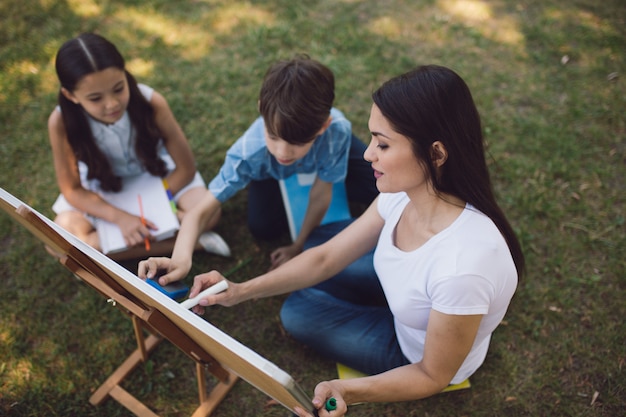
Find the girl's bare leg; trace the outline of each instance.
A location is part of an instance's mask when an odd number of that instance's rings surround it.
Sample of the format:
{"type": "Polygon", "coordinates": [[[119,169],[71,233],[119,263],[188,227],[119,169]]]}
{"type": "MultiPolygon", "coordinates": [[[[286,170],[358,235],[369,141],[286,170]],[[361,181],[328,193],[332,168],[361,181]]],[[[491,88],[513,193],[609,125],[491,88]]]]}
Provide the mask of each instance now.
{"type": "Polygon", "coordinates": [[[101,250],[96,230],[90,222],[86,219],[82,213],[75,211],[66,211],[58,214],[54,221],[57,224],[83,241],[96,249],[101,250]]]}

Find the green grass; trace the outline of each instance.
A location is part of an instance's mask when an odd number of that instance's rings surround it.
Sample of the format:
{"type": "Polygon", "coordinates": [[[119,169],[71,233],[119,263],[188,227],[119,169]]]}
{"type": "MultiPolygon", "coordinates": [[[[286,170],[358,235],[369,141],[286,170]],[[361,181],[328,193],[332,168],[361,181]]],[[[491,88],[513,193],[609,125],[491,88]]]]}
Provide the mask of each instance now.
{"type": "MultiPolygon", "coordinates": [[[[457,70],[470,85],[483,119],[492,176],[501,202],[521,239],[529,267],[503,325],[496,332],[485,364],[472,379],[472,389],[413,402],[354,406],[350,416],[618,416],[626,410],[626,237],[626,116],[626,8],[621,0],[532,0],[310,1],[276,0],[120,1],[62,1],[6,0],[0,3],[0,163],[3,175],[0,186],[48,216],[57,193],[45,122],[56,101],[57,86],[52,62],[60,43],[83,31],[98,31],[117,44],[137,78],[164,93],[191,142],[200,170],[208,181],[218,170],[226,150],[257,115],[256,100],[262,76],[270,63],[302,51],[329,65],[337,75],[337,105],[352,120],[354,131],[366,141],[371,92],[384,80],[422,63],[439,63],[457,70]]],[[[0,416],[126,416],[130,413],[111,400],[96,408],[87,402],[91,394],[135,347],[129,320],[48,256],[36,240],[6,215],[0,215],[0,416]]],[[[205,318],[292,374],[309,393],[319,381],[335,377],[335,366],[283,334],[278,317],[282,296],[209,311],[205,318]]],[[[163,416],[189,416],[198,404],[193,364],[172,346],[164,343],[125,383],[126,388],[163,416]]],[[[196,253],[191,275],[211,269],[226,271],[250,257],[251,261],[231,278],[245,280],[268,268],[268,252],[280,242],[260,243],[249,238],[245,225],[246,195],[242,193],[226,204],[218,231],[227,237],[234,254],[231,260],[196,253]]],[[[266,406],[267,397],[240,381],[215,413],[215,417],[286,416],[281,406],[266,406]]]]}

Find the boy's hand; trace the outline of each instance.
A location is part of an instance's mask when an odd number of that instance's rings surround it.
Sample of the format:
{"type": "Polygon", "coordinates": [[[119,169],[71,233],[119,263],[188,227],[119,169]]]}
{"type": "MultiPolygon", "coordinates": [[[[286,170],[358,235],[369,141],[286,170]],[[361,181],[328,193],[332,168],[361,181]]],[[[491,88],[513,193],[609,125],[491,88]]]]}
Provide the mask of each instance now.
{"type": "Polygon", "coordinates": [[[273,270],[297,255],[302,252],[302,248],[299,245],[293,244],[292,245],[281,247],[275,250],[270,254],[271,266],[268,270],[273,270]]]}
{"type": "Polygon", "coordinates": [[[182,279],[186,276],[192,266],[174,263],[171,258],[161,257],[152,257],[139,262],[137,275],[143,279],[147,279],[154,278],[158,273],[162,273],[158,280],[159,284],[163,286],[182,279]]]}

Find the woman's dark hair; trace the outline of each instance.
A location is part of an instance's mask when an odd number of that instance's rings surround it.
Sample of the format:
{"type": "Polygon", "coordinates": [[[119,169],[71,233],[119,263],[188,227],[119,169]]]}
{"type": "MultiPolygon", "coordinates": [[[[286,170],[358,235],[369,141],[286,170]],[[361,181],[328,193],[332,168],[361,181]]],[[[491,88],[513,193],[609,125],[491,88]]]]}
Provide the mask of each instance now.
{"type": "Polygon", "coordinates": [[[453,195],[472,205],[490,218],[495,224],[506,241],[520,277],[524,270],[524,257],[519,241],[501,209],[496,202],[486,162],[480,117],[468,87],[458,74],[448,68],[428,64],[389,80],[373,93],[373,101],[396,132],[400,133],[411,140],[414,154],[424,166],[436,192],[453,195]],[[439,140],[446,148],[448,156],[444,165],[438,168],[431,161],[432,144],[439,140]]]}
{"type": "MultiPolygon", "coordinates": [[[[101,36],[91,33],[85,33],[64,43],[59,50],[56,57],[56,72],[61,86],[70,92],[74,91],[79,81],[87,75],[113,67],[124,71],[126,75],[130,94],[130,98],[127,110],[132,124],[136,132],[135,151],[145,169],[153,175],[163,176],[167,173],[164,161],[156,155],[161,136],[155,122],[153,108],[141,93],[134,78],[125,68],[124,59],[113,44],[101,36]]],[[[114,175],[109,161],[97,146],[89,125],[86,113],[80,105],[73,102],[59,92],[58,99],[69,143],[77,159],[84,162],[88,167],[88,179],[99,179],[101,188],[106,191],[119,191],[122,185],[120,178],[114,175]]]]}
{"type": "Polygon", "coordinates": [[[328,119],[334,99],[334,75],[329,68],[317,61],[310,58],[306,55],[299,55],[290,60],[277,62],[267,70],[259,96],[259,110],[264,120],[268,133],[275,135],[292,144],[303,144],[308,143],[315,139],[317,133],[328,119]]]}

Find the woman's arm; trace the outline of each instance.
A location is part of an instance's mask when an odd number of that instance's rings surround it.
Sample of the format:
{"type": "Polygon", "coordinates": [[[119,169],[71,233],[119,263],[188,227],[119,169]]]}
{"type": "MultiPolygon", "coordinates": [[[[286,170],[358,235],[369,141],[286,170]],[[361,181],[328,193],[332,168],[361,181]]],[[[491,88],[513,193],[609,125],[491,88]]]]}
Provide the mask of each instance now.
{"type": "MultiPolygon", "coordinates": [[[[315,407],[321,407],[329,397],[337,398],[339,415],[345,414],[348,405],[363,402],[390,402],[414,400],[428,397],[441,392],[449,384],[470,351],[473,344],[483,315],[450,315],[431,310],[428,324],[423,358],[420,362],[400,367],[377,375],[360,378],[322,382],[316,387],[313,403],[315,407]]],[[[306,412],[300,410],[298,416],[309,416],[306,412]]],[[[328,415],[320,410],[320,416],[328,415]]]]}
{"type": "Polygon", "coordinates": [[[192,181],[196,171],[195,161],[192,150],[182,129],[177,121],[166,100],[159,92],[153,91],[152,97],[150,102],[155,112],[155,119],[166,148],[168,152],[176,164],[176,168],[171,172],[167,178],[171,190],[174,195],[190,182],[192,181]]]}
{"type": "MultiPolygon", "coordinates": [[[[227,291],[208,297],[200,301],[200,306],[206,306],[216,304],[231,306],[247,300],[272,296],[289,292],[314,285],[335,275],[355,260],[366,253],[374,247],[384,223],[377,210],[377,200],[375,200],[362,216],[334,237],[323,244],[307,250],[279,267],[253,279],[240,283],[230,283],[227,291]]],[[[195,277],[189,296],[193,297],[204,289],[224,279],[218,272],[214,271],[195,277]]],[[[194,311],[200,312],[201,308],[194,311]]]]}

